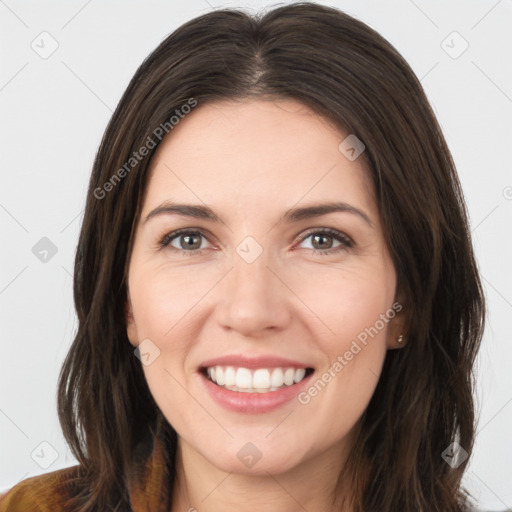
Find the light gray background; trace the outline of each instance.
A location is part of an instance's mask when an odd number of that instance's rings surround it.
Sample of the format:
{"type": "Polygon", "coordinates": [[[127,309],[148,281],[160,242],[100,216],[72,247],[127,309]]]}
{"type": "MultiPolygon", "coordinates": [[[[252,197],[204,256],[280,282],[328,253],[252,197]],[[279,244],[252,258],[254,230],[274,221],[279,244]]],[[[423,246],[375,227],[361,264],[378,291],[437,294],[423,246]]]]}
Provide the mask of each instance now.
{"type": "MultiPolygon", "coordinates": [[[[7,489],[22,479],[75,464],[63,439],[56,412],[56,385],[58,373],[77,326],[72,300],[72,265],[93,158],[109,118],[137,67],[162,39],[182,23],[213,8],[246,6],[253,10],[276,4],[272,1],[224,2],[220,0],[160,1],[28,1],[0,0],[0,142],[0,215],[1,237],[0,266],[0,340],[2,348],[0,382],[0,491],[7,489]],[[58,250],[43,263],[31,250],[42,237],[48,237],[58,250]],[[45,60],[40,55],[54,44],[59,48],[45,60]]],[[[325,2],[361,19],[386,37],[406,58],[422,82],[452,151],[467,199],[475,247],[488,299],[489,321],[478,363],[478,403],[480,418],[475,451],[465,481],[483,510],[512,509],[512,446],[510,435],[512,424],[512,345],[510,341],[510,320],[512,313],[512,283],[510,265],[512,258],[512,122],[512,1],[336,1],[325,2]],[[454,31],[470,44],[466,51],[454,59],[464,43],[454,31]]]]}

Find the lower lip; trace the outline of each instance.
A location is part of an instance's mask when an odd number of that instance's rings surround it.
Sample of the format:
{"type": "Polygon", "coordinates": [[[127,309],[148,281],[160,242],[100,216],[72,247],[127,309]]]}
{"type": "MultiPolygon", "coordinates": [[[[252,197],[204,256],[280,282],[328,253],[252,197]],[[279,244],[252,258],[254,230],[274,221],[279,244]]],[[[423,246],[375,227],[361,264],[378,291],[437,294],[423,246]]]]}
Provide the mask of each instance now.
{"type": "Polygon", "coordinates": [[[240,392],[229,390],[217,385],[207,378],[203,373],[199,372],[202,380],[206,388],[214,400],[220,405],[229,410],[241,413],[252,414],[258,414],[270,412],[291,401],[306,387],[310,378],[314,372],[304,378],[301,382],[275,391],[264,393],[252,393],[240,392]]]}

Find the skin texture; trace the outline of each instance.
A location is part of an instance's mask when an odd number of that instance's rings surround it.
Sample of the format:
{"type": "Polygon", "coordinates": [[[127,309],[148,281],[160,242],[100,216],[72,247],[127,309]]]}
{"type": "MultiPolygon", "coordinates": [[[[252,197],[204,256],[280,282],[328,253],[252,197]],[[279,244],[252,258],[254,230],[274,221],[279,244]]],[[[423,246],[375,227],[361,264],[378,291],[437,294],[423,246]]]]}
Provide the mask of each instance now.
{"type": "Polygon", "coordinates": [[[226,410],[214,402],[205,392],[197,369],[204,360],[227,354],[275,355],[298,360],[316,369],[313,382],[339,358],[363,330],[373,325],[396,302],[396,272],[385,244],[376,203],[362,157],[350,162],[337,148],[346,135],[303,105],[293,100],[266,101],[250,99],[199,106],[168,134],[154,157],[130,261],[128,277],[127,334],[133,347],[148,338],[160,349],[160,356],[144,369],[148,385],[160,409],[179,435],[175,512],[194,507],[202,512],[226,510],[296,511],[299,504],[308,511],[332,510],[336,483],[362,415],[374,392],[387,350],[401,347],[396,340],[402,331],[403,311],[396,314],[308,404],[294,400],[267,414],[242,414],[226,410]],[[365,212],[373,226],[351,212],[338,212],[294,222],[277,222],[287,209],[319,203],[343,201],[365,212]],[[167,214],[156,215],[145,222],[147,214],[166,201],[209,205],[225,223],[167,214]],[[200,229],[207,235],[198,239],[202,253],[189,255],[182,235],[173,239],[167,247],[158,246],[161,237],[180,228],[200,229]],[[235,250],[250,235],[264,250],[256,260],[249,264],[235,250]],[[236,453],[249,441],[263,454],[251,469],[242,464],[236,453]],[[355,244],[349,248],[331,236],[316,243],[313,235],[322,233],[322,228],[332,228],[346,234],[355,244]],[[342,249],[330,254],[320,254],[331,248],[342,249]]]}

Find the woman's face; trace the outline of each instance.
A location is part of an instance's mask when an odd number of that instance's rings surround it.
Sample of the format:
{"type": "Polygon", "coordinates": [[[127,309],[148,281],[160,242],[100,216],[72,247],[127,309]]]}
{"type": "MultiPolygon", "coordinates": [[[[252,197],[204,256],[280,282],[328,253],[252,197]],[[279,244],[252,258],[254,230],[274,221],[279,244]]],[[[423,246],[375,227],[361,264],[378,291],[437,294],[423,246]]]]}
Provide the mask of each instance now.
{"type": "Polygon", "coordinates": [[[397,347],[396,340],[401,331],[401,305],[395,302],[396,274],[385,243],[371,184],[352,137],[339,147],[347,136],[298,102],[253,100],[242,102],[221,102],[197,107],[173,129],[159,147],[154,158],[129,266],[128,336],[134,348],[139,345],[148,385],[161,411],[176,430],[182,444],[193,456],[226,472],[248,473],[283,472],[328,453],[337,459],[349,447],[359,418],[370,401],[379,377],[387,349],[397,347]],[[337,203],[340,211],[315,212],[307,207],[337,203]],[[178,213],[174,205],[195,205],[178,213]],[[209,372],[219,383],[208,380],[209,372]]]}

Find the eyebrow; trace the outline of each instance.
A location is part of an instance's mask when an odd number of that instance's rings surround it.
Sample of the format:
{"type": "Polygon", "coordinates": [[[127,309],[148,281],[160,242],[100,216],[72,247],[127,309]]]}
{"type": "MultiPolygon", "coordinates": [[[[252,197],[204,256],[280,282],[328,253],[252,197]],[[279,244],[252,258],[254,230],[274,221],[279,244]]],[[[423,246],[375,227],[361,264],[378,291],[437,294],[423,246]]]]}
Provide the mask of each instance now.
{"type": "MultiPolygon", "coordinates": [[[[285,222],[297,222],[303,220],[325,215],[336,212],[344,212],[353,214],[364,220],[370,227],[374,227],[372,222],[367,214],[363,211],[345,202],[331,202],[329,203],[319,203],[304,207],[291,208],[285,212],[278,222],[278,224],[285,222]]],[[[164,214],[169,215],[173,214],[183,216],[207,220],[213,222],[225,224],[224,220],[219,216],[209,207],[205,205],[183,204],[178,204],[167,201],[162,204],[150,212],[145,218],[144,223],[148,222],[152,218],[164,214]]]]}

